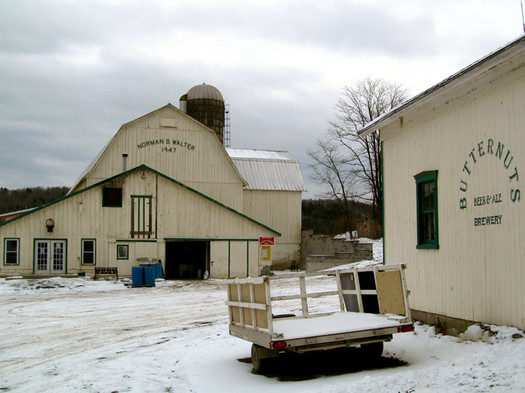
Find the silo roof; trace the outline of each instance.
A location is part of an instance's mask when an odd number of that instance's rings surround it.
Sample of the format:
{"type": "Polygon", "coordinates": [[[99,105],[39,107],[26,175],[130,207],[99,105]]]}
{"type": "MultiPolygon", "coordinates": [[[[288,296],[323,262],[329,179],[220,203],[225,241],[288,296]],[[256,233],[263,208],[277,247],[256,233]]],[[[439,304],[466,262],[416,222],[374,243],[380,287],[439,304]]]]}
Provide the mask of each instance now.
{"type": "Polygon", "coordinates": [[[297,160],[288,152],[284,151],[278,151],[251,149],[246,149],[226,148],[227,152],[239,171],[241,175],[248,183],[245,189],[252,190],[295,191],[306,191],[299,164],[297,160]]]}
{"type": "Polygon", "coordinates": [[[187,96],[187,100],[198,99],[213,99],[225,102],[224,101],[223,97],[220,91],[215,87],[211,85],[206,84],[202,83],[204,84],[194,86],[188,91],[187,96]]]}

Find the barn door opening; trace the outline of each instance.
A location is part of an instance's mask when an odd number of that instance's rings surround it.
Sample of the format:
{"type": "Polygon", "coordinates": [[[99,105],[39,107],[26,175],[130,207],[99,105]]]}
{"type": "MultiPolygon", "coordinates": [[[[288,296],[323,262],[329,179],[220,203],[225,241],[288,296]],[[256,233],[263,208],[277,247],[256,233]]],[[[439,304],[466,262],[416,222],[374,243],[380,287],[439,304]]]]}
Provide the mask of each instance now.
{"type": "Polygon", "coordinates": [[[201,279],[205,277],[205,272],[209,272],[209,242],[205,241],[170,241],[166,243],[166,250],[165,273],[166,279],[201,279]]]}

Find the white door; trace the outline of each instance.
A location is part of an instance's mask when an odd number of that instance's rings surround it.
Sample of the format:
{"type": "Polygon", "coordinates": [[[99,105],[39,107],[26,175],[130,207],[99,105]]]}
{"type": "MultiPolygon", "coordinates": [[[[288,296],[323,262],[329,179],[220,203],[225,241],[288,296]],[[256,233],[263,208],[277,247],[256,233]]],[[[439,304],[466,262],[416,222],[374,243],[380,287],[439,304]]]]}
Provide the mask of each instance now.
{"type": "Polygon", "coordinates": [[[42,274],[65,273],[66,263],[65,257],[66,255],[66,242],[63,240],[35,240],[35,272],[42,274]]]}

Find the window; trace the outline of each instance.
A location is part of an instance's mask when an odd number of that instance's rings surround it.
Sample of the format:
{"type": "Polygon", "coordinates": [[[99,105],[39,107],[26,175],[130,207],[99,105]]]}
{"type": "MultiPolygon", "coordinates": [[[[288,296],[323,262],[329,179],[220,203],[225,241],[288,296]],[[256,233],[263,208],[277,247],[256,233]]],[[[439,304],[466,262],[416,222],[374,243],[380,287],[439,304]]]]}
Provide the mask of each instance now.
{"type": "Polygon", "coordinates": [[[152,195],[131,195],[131,229],[130,234],[133,239],[135,237],[140,238],[150,238],[152,234],[152,195]]]}
{"type": "Polygon", "coordinates": [[[4,241],[4,265],[19,265],[19,259],[20,239],[13,239],[5,238],[4,241]]]}
{"type": "Polygon", "coordinates": [[[424,172],[415,176],[417,191],[417,248],[422,249],[439,249],[438,234],[438,218],[437,179],[438,171],[424,172]]]}
{"type": "Polygon", "coordinates": [[[129,246],[127,245],[117,245],[117,260],[125,260],[129,259],[129,246]]]}
{"type": "Polygon", "coordinates": [[[82,262],[81,260],[82,265],[95,265],[96,263],[96,240],[94,239],[82,239],[81,241],[82,255],[82,262]]]}
{"type": "Polygon", "coordinates": [[[122,207],[122,188],[115,188],[108,187],[102,189],[103,193],[102,198],[102,206],[105,207],[122,207]]]}

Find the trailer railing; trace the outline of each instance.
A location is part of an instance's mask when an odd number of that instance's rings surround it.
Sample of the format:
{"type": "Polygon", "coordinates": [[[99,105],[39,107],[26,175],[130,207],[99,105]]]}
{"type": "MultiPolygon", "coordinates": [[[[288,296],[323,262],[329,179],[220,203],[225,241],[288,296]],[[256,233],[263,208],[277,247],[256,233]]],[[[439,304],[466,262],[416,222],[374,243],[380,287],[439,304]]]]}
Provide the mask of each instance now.
{"type": "Polygon", "coordinates": [[[313,273],[294,273],[275,276],[271,278],[267,276],[255,278],[233,280],[229,285],[227,306],[229,310],[230,332],[247,340],[258,342],[281,338],[273,331],[273,318],[301,319],[325,316],[337,311],[343,311],[391,315],[401,322],[411,320],[410,309],[406,301],[408,293],[406,286],[404,273],[405,265],[376,265],[364,268],[338,269],[313,273]],[[299,293],[278,295],[272,296],[270,282],[277,282],[284,279],[298,279],[299,293]],[[308,278],[332,276],[336,283],[336,290],[308,292],[308,278]],[[320,313],[312,311],[310,300],[331,296],[338,298],[338,309],[331,312],[320,313]],[[272,312],[280,302],[295,301],[300,301],[300,316],[291,312],[275,317],[272,312]]]}

